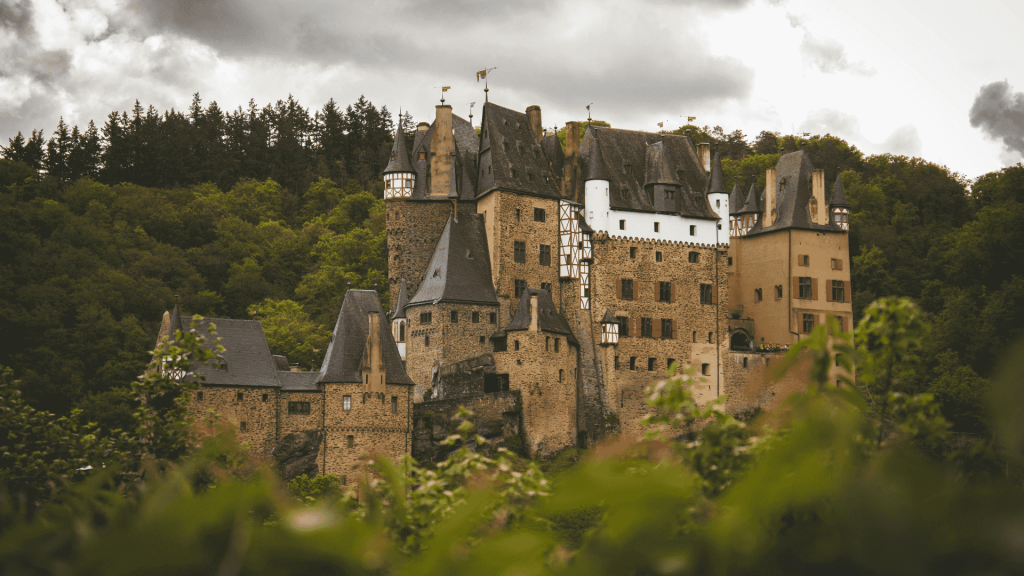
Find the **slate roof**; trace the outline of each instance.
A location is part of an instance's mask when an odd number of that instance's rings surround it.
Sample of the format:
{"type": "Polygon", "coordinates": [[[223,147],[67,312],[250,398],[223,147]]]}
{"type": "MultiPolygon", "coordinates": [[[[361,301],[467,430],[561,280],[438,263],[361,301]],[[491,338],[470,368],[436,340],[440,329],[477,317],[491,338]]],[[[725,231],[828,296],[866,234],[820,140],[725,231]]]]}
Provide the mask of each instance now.
{"type": "Polygon", "coordinates": [[[668,134],[659,134],[592,126],[585,133],[581,146],[581,152],[587,176],[605,174],[610,186],[610,207],[617,210],[656,212],[655,207],[645,188],[647,172],[648,146],[661,142],[662,150],[653,154],[653,158],[664,165],[658,170],[667,169],[678,180],[679,184],[674,213],[689,217],[716,220],[720,219],[708,202],[705,193],[708,186],[708,178],[698,158],[696,150],[687,136],[668,134]]]}
{"type": "MultiPolygon", "coordinates": [[[[275,387],[279,385],[276,375],[277,365],[271,353],[261,325],[258,320],[238,320],[218,318],[204,318],[197,329],[203,336],[209,336],[207,329],[212,322],[216,327],[216,333],[225,349],[222,354],[225,369],[219,369],[211,366],[197,365],[193,368],[194,372],[205,377],[206,384],[266,387],[275,387]]],[[[179,328],[185,331],[189,330],[192,320],[192,316],[180,316],[179,328]]],[[[214,345],[213,339],[209,338],[203,348],[212,349],[214,345]]]]}
{"type": "Polygon", "coordinates": [[[282,391],[320,391],[318,384],[321,377],[321,372],[299,371],[295,372],[289,371],[278,371],[277,376],[282,391]]]}
{"type": "Polygon", "coordinates": [[[616,323],[618,322],[612,314],[610,310],[606,309],[604,316],[602,318],[601,323],[616,323]]]}
{"type": "MultiPolygon", "coordinates": [[[[480,144],[480,139],[472,125],[461,117],[453,114],[452,122],[457,163],[458,188],[461,200],[472,200],[476,198],[477,182],[477,154],[480,144]]],[[[413,144],[411,165],[417,176],[411,200],[434,201],[448,201],[448,197],[428,197],[427,183],[429,171],[430,145],[436,121],[424,132],[417,131],[413,144]],[[424,153],[424,160],[419,160],[420,152],[424,153]]]]}
{"type": "Polygon", "coordinates": [[[274,359],[276,367],[280,371],[286,371],[290,370],[290,366],[287,357],[283,355],[273,355],[272,358],[274,359]]]}
{"type": "Polygon", "coordinates": [[[842,231],[839,226],[831,223],[822,225],[811,221],[808,203],[812,195],[812,175],[814,168],[804,151],[798,151],[782,155],[776,166],[776,182],[768,182],[765,186],[775,186],[777,191],[776,196],[777,216],[775,222],[769,226],[763,226],[766,218],[762,218],[747,235],[791,228],[830,231],[842,231]]]}
{"type": "Polygon", "coordinates": [[[845,197],[841,176],[838,174],[831,198],[830,206],[850,208],[850,205],[845,197]]]}
{"type": "Polygon", "coordinates": [[[483,219],[478,215],[463,215],[459,221],[450,215],[436,246],[420,287],[407,306],[441,301],[488,304],[498,304],[493,285],[483,219]]]}
{"type": "Polygon", "coordinates": [[[745,203],[737,213],[737,214],[760,213],[761,211],[759,202],[759,198],[763,195],[763,191],[756,190],[756,183],[752,183],[745,203]]]}
{"type": "Polygon", "coordinates": [[[380,339],[386,376],[386,383],[412,385],[413,383],[406,372],[377,294],[374,290],[350,290],[346,293],[320,373],[319,381],[326,383],[347,383],[362,382],[362,365],[369,328],[368,314],[375,311],[380,317],[380,339]]]}
{"type": "Polygon", "coordinates": [[[406,318],[405,309],[408,303],[408,299],[406,287],[406,282],[403,276],[400,282],[400,289],[397,297],[395,307],[391,319],[395,319],[406,318]]]}
{"type": "Polygon", "coordinates": [[[738,185],[738,181],[736,181],[730,194],[729,200],[730,210],[730,214],[734,215],[739,213],[743,206],[744,202],[743,196],[738,185]]]}
{"type": "Polygon", "coordinates": [[[541,144],[543,152],[548,162],[551,173],[557,178],[563,174],[564,160],[564,153],[562,149],[561,144],[556,134],[547,134],[543,139],[541,144]]]}
{"type": "MultiPolygon", "coordinates": [[[[535,140],[527,114],[511,110],[487,101],[483,108],[479,174],[478,181],[479,195],[497,189],[556,199],[560,198],[560,191],[556,177],[552,172],[544,147],[535,140]]],[[[557,161],[557,156],[551,159],[557,161]]]]}
{"type": "Polygon", "coordinates": [[[384,171],[384,174],[399,172],[414,172],[413,168],[409,158],[405,135],[399,126],[396,130],[394,142],[391,154],[391,159],[384,171]]]}
{"type": "Polygon", "coordinates": [[[505,332],[529,330],[531,320],[530,301],[533,294],[538,296],[538,328],[542,331],[566,335],[569,342],[579,345],[564,317],[560,314],[554,304],[548,291],[534,288],[527,288],[524,293],[517,309],[509,325],[505,328],[505,332]]]}
{"type": "Polygon", "coordinates": [[[727,193],[726,186],[720,160],[720,153],[716,152],[713,163],[710,177],[710,181],[708,190],[708,194],[721,193],[727,193]]]}

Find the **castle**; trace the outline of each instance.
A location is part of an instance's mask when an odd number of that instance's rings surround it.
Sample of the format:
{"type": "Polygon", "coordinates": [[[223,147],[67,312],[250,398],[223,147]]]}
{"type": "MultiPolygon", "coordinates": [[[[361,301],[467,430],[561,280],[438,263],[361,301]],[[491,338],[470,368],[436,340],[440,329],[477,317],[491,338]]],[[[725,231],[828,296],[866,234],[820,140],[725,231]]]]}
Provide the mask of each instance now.
{"type": "Polygon", "coordinates": [[[275,366],[257,325],[236,346],[258,348],[264,376],[207,382],[200,388],[204,403],[223,396],[243,406],[245,393],[267,402],[258,432],[248,420],[239,433],[268,454],[288,431],[314,429],[324,433],[319,470],[337,474],[354,462],[358,450],[374,449],[393,455],[430,452],[439,419],[461,404],[491,418],[491,437],[517,436],[523,452],[538,457],[614,434],[640,435],[639,420],[649,412],[643,389],[673,365],[691,368],[701,380],[693,389],[699,402],[728,394],[735,410],[769,404],[800,381],[766,383],[767,368],[793,343],[832,313],[848,329],[852,320],[848,249],[849,208],[839,178],[827,196],[823,170],[815,169],[803,151],[787,153],[766,174],[766,188],[727,189],[718,155],[682,136],[589,126],[567,123],[564,147],[556,135],[544,132],[538,105],[522,113],[486,102],[479,130],[441,103],[432,124],[420,123],[410,138],[399,129],[384,176],[391,310],[385,315],[373,291],[348,291],[322,370],[295,374],[275,366]]]}

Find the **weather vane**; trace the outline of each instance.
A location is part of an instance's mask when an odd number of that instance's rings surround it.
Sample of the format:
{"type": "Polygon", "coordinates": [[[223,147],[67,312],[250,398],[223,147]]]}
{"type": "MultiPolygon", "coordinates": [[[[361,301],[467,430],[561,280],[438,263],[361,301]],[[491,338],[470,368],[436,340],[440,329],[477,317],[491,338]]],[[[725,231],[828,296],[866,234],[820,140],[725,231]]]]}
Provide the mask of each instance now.
{"type": "Polygon", "coordinates": [[[491,68],[486,68],[482,70],[476,72],[476,78],[478,83],[482,78],[485,82],[485,102],[487,102],[488,94],[489,90],[487,77],[489,73],[498,67],[493,67],[491,68]]]}
{"type": "Polygon", "coordinates": [[[586,108],[588,112],[588,125],[590,124],[591,120],[591,107],[593,103],[591,103],[587,105],[586,108]]]}
{"type": "Polygon", "coordinates": [[[435,89],[439,88],[441,91],[441,99],[440,101],[442,105],[443,105],[445,101],[444,96],[445,92],[447,92],[452,87],[448,86],[438,86],[440,87],[435,87],[435,89]]]}

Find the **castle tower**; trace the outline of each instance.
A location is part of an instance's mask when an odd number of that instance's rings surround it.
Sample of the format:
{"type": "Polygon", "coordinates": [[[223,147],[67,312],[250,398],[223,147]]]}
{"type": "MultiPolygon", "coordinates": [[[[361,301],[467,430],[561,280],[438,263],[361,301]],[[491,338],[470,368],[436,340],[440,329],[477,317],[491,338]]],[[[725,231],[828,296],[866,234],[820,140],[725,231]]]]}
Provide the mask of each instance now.
{"type": "Polygon", "coordinates": [[[385,187],[384,200],[405,199],[411,197],[415,184],[416,175],[411,164],[408,152],[404,133],[399,126],[396,130],[393,148],[391,154],[389,163],[384,172],[385,187]]]}
{"type": "Polygon", "coordinates": [[[742,220],[739,212],[745,203],[737,182],[735,182],[729,198],[729,209],[730,237],[738,237],[740,234],[742,220]]]}
{"type": "Polygon", "coordinates": [[[759,192],[756,187],[756,183],[752,183],[746,201],[741,208],[738,209],[736,215],[739,221],[739,228],[737,236],[746,236],[758,221],[761,212],[759,204],[759,192]]]}
{"type": "MultiPolygon", "coordinates": [[[[724,177],[721,165],[720,153],[716,152],[713,163],[710,178],[707,196],[712,208],[722,221],[728,221],[730,212],[730,198],[726,188],[724,177]]],[[[728,235],[724,239],[720,239],[720,242],[728,243],[728,235]]],[[[723,230],[721,221],[718,225],[718,229],[723,230]]]]}
{"type": "Polygon", "coordinates": [[[837,175],[836,183],[835,183],[830,205],[832,216],[832,222],[845,231],[849,231],[849,210],[850,206],[845,197],[841,177],[841,175],[837,175]]]}
{"type": "Polygon", "coordinates": [[[408,299],[405,280],[403,277],[400,282],[400,287],[394,310],[393,310],[391,319],[392,325],[392,333],[398,348],[402,361],[406,361],[406,342],[408,334],[408,320],[405,312],[405,308],[408,303],[408,299]]]}

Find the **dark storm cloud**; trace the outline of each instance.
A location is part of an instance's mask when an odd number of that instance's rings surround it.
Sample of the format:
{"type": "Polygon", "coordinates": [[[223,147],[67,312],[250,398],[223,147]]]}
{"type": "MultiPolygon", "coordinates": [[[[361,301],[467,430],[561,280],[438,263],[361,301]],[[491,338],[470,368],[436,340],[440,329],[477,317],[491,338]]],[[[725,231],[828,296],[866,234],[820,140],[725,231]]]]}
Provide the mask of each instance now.
{"type": "Polygon", "coordinates": [[[1024,154],[1024,93],[1014,92],[1008,82],[1004,80],[991,83],[982,87],[974,101],[969,113],[970,122],[973,127],[980,128],[989,138],[1002,142],[1007,149],[1024,154]]]}

